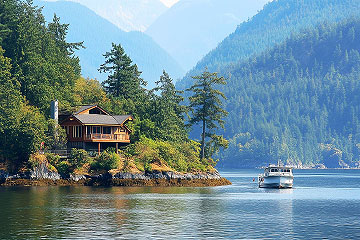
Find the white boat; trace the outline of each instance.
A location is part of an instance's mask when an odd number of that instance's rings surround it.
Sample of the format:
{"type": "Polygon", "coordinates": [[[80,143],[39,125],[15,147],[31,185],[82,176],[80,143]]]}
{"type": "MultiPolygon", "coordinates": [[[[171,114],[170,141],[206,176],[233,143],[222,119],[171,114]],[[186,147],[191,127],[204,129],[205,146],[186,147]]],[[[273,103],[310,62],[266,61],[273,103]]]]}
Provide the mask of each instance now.
{"type": "Polygon", "coordinates": [[[259,187],[262,188],[292,188],[293,184],[293,172],[291,167],[271,165],[269,165],[269,166],[265,168],[264,173],[259,175],[258,178],[259,187]]]}

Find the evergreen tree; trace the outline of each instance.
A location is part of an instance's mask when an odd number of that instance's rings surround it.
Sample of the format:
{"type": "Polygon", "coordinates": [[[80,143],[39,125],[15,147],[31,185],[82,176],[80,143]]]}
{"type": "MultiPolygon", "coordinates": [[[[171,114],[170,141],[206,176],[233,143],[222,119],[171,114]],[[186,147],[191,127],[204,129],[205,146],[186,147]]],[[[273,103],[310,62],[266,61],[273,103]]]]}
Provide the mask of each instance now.
{"type": "Polygon", "coordinates": [[[61,24],[60,22],[60,18],[55,15],[57,14],[54,14],[53,20],[54,21],[48,24],[48,28],[49,32],[53,35],[53,39],[55,39],[56,44],[59,48],[65,55],[72,56],[75,52],[75,50],[79,50],[80,48],[84,48],[83,43],[84,42],[73,43],[69,43],[66,41],[66,37],[68,32],[69,24],[61,24]]]}
{"type": "Polygon", "coordinates": [[[109,73],[108,79],[103,82],[103,85],[107,93],[115,97],[120,97],[124,99],[130,99],[136,102],[143,95],[145,90],[142,86],[146,86],[146,82],[140,77],[141,73],[138,69],[136,64],[132,64],[132,61],[128,55],[126,55],[124,50],[121,45],[117,45],[113,43],[111,51],[104,54],[105,59],[105,63],[100,66],[99,70],[100,72],[109,73]]]}
{"type": "Polygon", "coordinates": [[[227,147],[227,141],[221,136],[215,135],[215,130],[220,127],[224,129],[224,121],[222,118],[228,114],[222,107],[222,99],[220,98],[226,99],[225,95],[220,91],[216,89],[216,85],[225,85],[226,81],[224,77],[218,77],[217,73],[211,73],[206,70],[200,75],[192,77],[196,81],[187,91],[193,92],[193,95],[189,97],[190,104],[190,108],[192,112],[192,116],[189,122],[191,126],[200,122],[202,128],[201,141],[201,154],[200,158],[204,159],[205,157],[210,158],[213,153],[221,147],[227,147]],[[206,142],[207,139],[211,139],[210,140],[206,142]]]}
{"type": "Polygon", "coordinates": [[[73,56],[73,50],[81,46],[81,43],[66,43],[67,25],[60,24],[58,18],[54,18],[55,23],[51,23],[47,26],[40,9],[33,6],[31,1],[13,1],[2,1],[0,8],[3,8],[5,12],[1,12],[0,17],[0,33],[1,45],[5,51],[4,55],[12,60],[12,74],[17,77],[20,84],[20,92],[24,95],[31,105],[38,107],[44,113],[48,113],[50,101],[56,98],[60,101],[62,105],[69,106],[74,100],[71,94],[76,80],[80,75],[79,59],[73,56]]]}
{"type": "Polygon", "coordinates": [[[153,121],[155,122],[159,132],[158,137],[163,140],[167,140],[175,142],[178,141],[185,141],[187,138],[187,133],[186,129],[184,125],[184,116],[186,112],[186,107],[179,104],[185,99],[181,95],[184,91],[177,91],[173,82],[167,72],[163,71],[163,75],[161,76],[159,81],[156,82],[157,87],[152,90],[155,92],[159,92],[161,96],[155,95],[153,96],[154,100],[154,104],[153,121]]]}
{"type": "Polygon", "coordinates": [[[10,166],[16,168],[21,167],[22,163],[27,161],[29,155],[39,147],[40,143],[45,137],[44,132],[46,128],[46,122],[44,116],[40,114],[37,109],[26,104],[19,90],[19,85],[15,78],[12,76],[11,71],[10,59],[3,56],[4,50],[0,46],[0,161],[10,161],[10,166]]]}

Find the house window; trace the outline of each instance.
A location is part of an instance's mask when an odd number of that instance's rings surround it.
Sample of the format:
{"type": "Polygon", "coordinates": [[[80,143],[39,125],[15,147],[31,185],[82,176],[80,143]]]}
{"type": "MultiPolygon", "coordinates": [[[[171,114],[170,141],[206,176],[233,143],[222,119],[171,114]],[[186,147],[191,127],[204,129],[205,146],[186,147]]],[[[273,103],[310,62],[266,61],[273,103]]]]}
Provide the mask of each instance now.
{"type": "Polygon", "coordinates": [[[89,111],[89,114],[98,114],[105,115],[103,112],[96,108],[92,109],[89,111]]]}
{"type": "Polygon", "coordinates": [[[103,134],[111,134],[111,127],[103,127],[103,134]]]}
{"type": "Polygon", "coordinates": [[[82,136],[82,126],[74,126],[73,129],[73,138],[81,138],[82,136]]]}
{"type": "Polygon", "coordinates": [[[92,133],[95,134],[101,134],[101,127],[93,126],[92,129],[93,130],[92,133]]]}
{"type": "Polygon", "coordinates": [[[91,126],[87,126],[86,129],[86,134],[89,135],[92,133],[91,130],[91,126]]]}

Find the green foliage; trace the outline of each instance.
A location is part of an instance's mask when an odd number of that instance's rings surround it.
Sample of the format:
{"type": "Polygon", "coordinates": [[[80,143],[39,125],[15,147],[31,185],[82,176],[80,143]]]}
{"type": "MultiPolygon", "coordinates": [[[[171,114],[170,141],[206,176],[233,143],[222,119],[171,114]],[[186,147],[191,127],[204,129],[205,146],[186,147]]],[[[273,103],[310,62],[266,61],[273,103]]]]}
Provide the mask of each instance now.
{"type": "Polygon", "coordinates": [[[99,70],[100,72],[109,73],[108,79],[103,82],[103,85],[107,93],[108,93],[116,97],[121,97],[125,99],[131,99],[136,101],[140,96],[144,94],[144,89],[140,86],[146,85],[146,82],[142,79],[140,77],[141,72],[139,72],[136,64],[132,64],[132,60],[126,55],[124,50],[121,45],[117,45],[113,43],[111,51],[104,54],[105,59],[105,63],[100,66],[99,70]]]}
{"type": "Polygon", "coordinates": [[[47,149],[53,149],[51,150],[58,149],[62,149],[66,148],[67,140],[67,138],[66,131],[58,125],[56,124],[54,120],[50,119],[48,121],[48,125],[47,130],[45,133],[46,136],[45,145],[47,149]]]}
{"type": "Polygon", "coordinates": [[[20,84],[20,90],[29,102],[30,105],[38,107],[42,113],[48,113],[50,101],[56,98],[64,105],[69,105],[73,102],[72,93],[75,81],[80,75],[79,59],[72,56],[73,50],[79,47],[82,44],[69,44],[65,42],[67,30],[67,25],[61,25],[58,18],[54,18],[54,22],[46,26],[41,10],[32,6],[31,2],[15,1],[9,3],[13,9],[3,13],[5,19],[4,24],[10,30],[9,34],[5,35],[1,44],[5,51],[5,56],[11,58],[13,67],[12,72],[17,78],[20,84]]]}
{"type": "Polygon", "coordinates": [[[97,170],[107,170],[116,169],[119,167],[121,160],[119,154],[115,153],[116,152],[109,150],[110,151],[106,150],[107,151],[102,152],[99,156],[95,157],[94,162],[91,163],[91,168],[97,170]]]}
{"type": "Polygon", "coordinates": [[[56,168],[59,174],[63,175],[67,175],[71,172],[70,169],[71,168],[70,164],[66,161],[63,161],[59,162],[56,166],[56,168]]]}
{"type": "Polygon", "coordinates": [[[190,91],[193,95],[189,97],[190,104],[190,108],[192,112],[192,116],[189,121],[190,125],[200,123],[202,128],[201,141],[201,153],[200,158],[204,159],[205,157],[210,158],[212,154],[218,151],[219,147],[227,147],[227,142],[223,137],[215,135],[215,130],[220,127],[224,129],[224,121],[222,118],[228,114],[222,107],[222,99],[226,99],[225,95],[222,92],[215,88],[218,85],[226,85],[226,80],[222,77],[218,77],[216,73],[211,73],[206,70],[199,76],[194,76],[195,82],[187,91],[190,91]],[[207,141],[207,138],[212,139],[207,141]]]}
{"type": "Polygon", "coordinates": [[[0,46],[0,160],[12,161],[12,164],[15,168],[20,167],[23,162],[27,161],[31,153],[39,149],[40,144],[44,136],[44,132],[46,128],[46,123],[45,119],[36,108],[29,106],[21,95],[18,82],[11,73],[12,66],[10,64],[10,59],[3,56],[4,52],[0,46]]]}
{"type": "Polygon", "coordinates": [[[58,165],[60,162],[60,157],[61,156],[50,153],[46,153],[45,155],[48,162],[53,166],[58,166],[58,165]]]}
{"type": "Polygon", "coordinates": [[[69,106],[74,99],[72,93],[75,79],[79,78],[80,70],[78,59],[72,55],[74,50],[82,45],[77,43],[71,44],[66,43],[67,25],[61,25],[58,18],[54,17],[54,22],[46,26],[41,10],[32,6],[32,1],[1,1],[0,8],[0,128],[0,160],[9,161],[12,167],[17,168],[29,159],[29,155],[39,149],[41,142],[45,142],[49,147],[61,147],[64,139],[62,131],[58,130],[58,135],[54,134],[53,123],[47,121],[45,116],[48,116],[50,101],[56,98],[65,106],[69,106]]]}
{"type": "Polygon", "coordinates": [[[169,141],[154,140],[147,138],[142,138],[141,140],[127,147],[126,151],[135,159],[135,163],[142,166],[146,170],[151,171],[152,169],[151,164],[155,164],[164,170],[171,170],[167,168],[169,167],[172,169],[181,172],[196,171],[198,170],[205,171],[211,166],[210,161],[204,158],[202,162],[199,157],[200,151],[200,146],[197,142],[193,141],[179,143],[167,142],[169,141]]]}
{"type": "Polygon", "coordinates": [[[72,151],[71,152],[68,161],[71,167],[76,168],[78,168],[82,166],[86,163],[88,163],[90,162],[90,158],[88,152],[83,149],[78,149],[74,148],[70,150],[72,151]]]}
{"type": "Polygon", "coordinates": [[[160,76],[160,80],[156,82],[157,87],[152,90],[157,93],[158,91],[159,95],[153,95],[151,102],[152,110],[153,114],[151,116],[156,128],[155,133],[157,138],[167,141],[175,142],[179,141],[183,141],[187,139],[187,130],[184,125],[184,116],[187,111],[186,107],[181,105],[184,99],[181,95],[184,92],[176,90],[175,86],[172,79],[170,77],[164,70],[162,74],[164,75],[160,76]]]}
{"type": "Polygon", "coordinates": [[[108,105],[110,101],[107,97],[105,92],[101,85],[97,80],[89,79],[85,79],[81,77],[76,80],[74,90],[74,97],[76,101],[76,105],[90,105],[95,104],[103,106],[104,105],[108,105]]]}

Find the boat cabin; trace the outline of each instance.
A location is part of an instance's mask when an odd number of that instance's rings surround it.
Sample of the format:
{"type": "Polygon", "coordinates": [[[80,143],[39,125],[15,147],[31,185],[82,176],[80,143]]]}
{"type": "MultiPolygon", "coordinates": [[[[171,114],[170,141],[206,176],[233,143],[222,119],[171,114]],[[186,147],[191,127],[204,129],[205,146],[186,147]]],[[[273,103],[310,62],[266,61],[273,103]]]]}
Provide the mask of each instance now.
{"type": "Polygon", "coordinates": [[[126,125],[127,122],[133,120],[132,115],[111,115],[98,106],[94,105],[80,107],[78,111],[62,118],[64,119],[60,123],[61,127],[65,129],[66,131],[68,142],[68,148],[81,148],[89,151],[93,150],[98,152],[109,147],[113,147],[117,150],[119,146],[129,144],[131,131],[126,125]]]}
{"type": "Polygon", "coordinates": [[[275,166],[270,166],[265,168],[264,173],[265,176],[278,175],[292,175],[292,169],[291,167],[275,166]]]}

